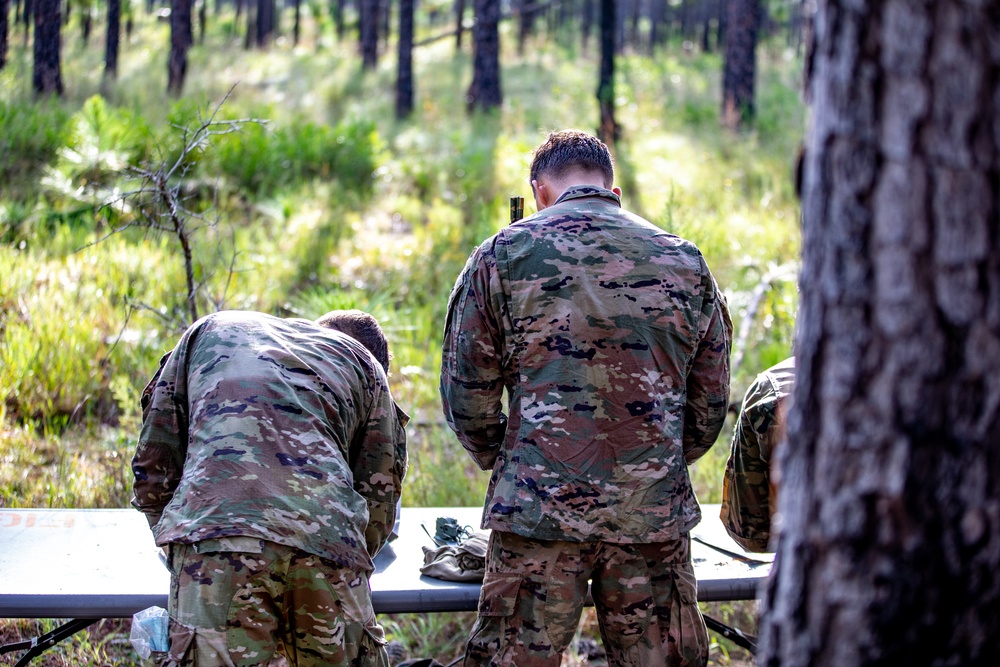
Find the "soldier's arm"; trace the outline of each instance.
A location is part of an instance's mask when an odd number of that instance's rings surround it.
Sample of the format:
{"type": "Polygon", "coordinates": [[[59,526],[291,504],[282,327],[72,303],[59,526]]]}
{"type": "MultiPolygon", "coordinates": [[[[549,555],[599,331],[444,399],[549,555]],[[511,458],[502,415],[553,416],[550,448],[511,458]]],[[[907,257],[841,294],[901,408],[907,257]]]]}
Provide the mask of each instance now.
{"type": "Polygon", "coordinates": [[[354,440],[351,464],[355,490],[366,499],[369,514],[369,518],[365,533],[366,547],[370,556],[374,557],[386,542],[395,522],[396,504],[399,499],[407,462],[405,425],[409,417],[394,403],[383,375],[379,380],[372,406],[364,425],[354,440]]]}
{"type": "Polygon", "coordinates": [[[776,400],[767,383],[759,377],[747,391],[734,431],[729,458],[725,470],[723,484],[723,496],[720,517],[727,531],[734,540],[749,551],[768,552],[771,533],[771,512],[769,463],[766,444],[774,428],[776,400]]]}
{"type": "Polygon", "coordinates": [[[133,497],[130,504],[145,515],[151,528],[158,523],[164,509],[171,499],[180,481],[187,447],[188,427],[186,369],[186,352],[183,348],[189,337],[185,336],[172,353],[162,359],[160,367],[143,392],[140,404],[142,409],[143,421],[132,463],[133,481],[133,497]]]}
{"type": "Polygon", "coordinates": [[[733,328],[725,299],[703,261],[703,271],[701,288],[703,296],[699,320],[700,341],[687,380],[687,403],[685,413],[683,441],[685,459],[690,465],[710,449],[723,427],[728,407],[730,376],[730,353],[733,328]]]}
{"type": "Polygon", "coordinates": [[[484,471],[493,467],[506,431],[507,417],[502,413],[501,401],[503,390],[500,327],[489,307],[490,293],[497,288],[490,285],[491,268],[496,264],[491,252],[481,249],[473,253],[450,295],[444,335],[440,388],[445,419],[463,446],[484,471]]]}

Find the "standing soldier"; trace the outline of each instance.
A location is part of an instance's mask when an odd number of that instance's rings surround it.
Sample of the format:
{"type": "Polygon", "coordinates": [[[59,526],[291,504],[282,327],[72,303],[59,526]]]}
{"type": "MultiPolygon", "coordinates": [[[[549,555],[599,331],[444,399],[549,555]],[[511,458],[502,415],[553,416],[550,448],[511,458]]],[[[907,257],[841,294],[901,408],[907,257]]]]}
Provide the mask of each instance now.
{"type": "Polygon", "coordinates": [[[408,418],[394,403],[387,382],[389,347],[375,318],[359,311],[333,311],[316,321],[281,319],[260,313],[231,311],[208,315],[189,327],[143,393],[143,424],[134,460],[134,506],[146,515],[157,544],[165,547],[171,576],[169,665],[200,667],[272,664],[295,665],[388,665],[383,631],[374,617],[368,580],[375,557],[392,529],[406,463],[404,426],[408,418]]]}
{"type": "Polygon", "coordinates": [[[492,469],[482,525],[492,531],[477,621],[466,648],[465,665],[557,666],[578,625],[589,582],[610,665],[702,665],[707,662],[708,636],[697,603],[689,532],[702,516],[686,469],[712,446],[724,423],[728,403],[731,324],[724,298],[697,247],[622,209],[609,149],[599,140],[578,130],[551,133],[532,158],[530,180],[538,213],[503,229],[473,252],[450,295],[440,380],[445,416],[466,450],[483,469],[492,469]],[[508,391],[509,417],[502,412],[502,392],[508,391]]]}

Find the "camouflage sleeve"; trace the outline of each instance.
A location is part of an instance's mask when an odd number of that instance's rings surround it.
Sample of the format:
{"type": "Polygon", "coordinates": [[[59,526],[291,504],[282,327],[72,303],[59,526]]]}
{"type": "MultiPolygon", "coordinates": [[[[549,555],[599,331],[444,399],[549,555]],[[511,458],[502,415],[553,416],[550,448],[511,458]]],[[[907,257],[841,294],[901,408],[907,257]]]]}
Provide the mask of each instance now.
{"type": "Polygon", "coordinates": [[[188,427],[188,409],[186,384],[186,344],[191,335],[186,333],[175,350],[161,359],[160,367],[144,389],[140,402],[143,419],[136,450],[132,460],[133,484],[132,506],[144,514],[151,528],[157,524],[180,481],[187,447],[188,427]]]}
{"type": "Polygon", "coordinates": [[[506,431],[507,418],[501,409],[502,388],[501,329],[488,306],[491,293],[499,291],[499,286],[490,286],[496,275],[495,257],[483,244],[470,258],[455,284],[449,299],[444,335],[440,388],[445,419],[469,454],[483,470],[492,469],[506,431]]]}
{"type": "Polygon", "coordinates": [[[703,272],[701,285],[703,297],[699,321],[699,342],[687,380],[687,402],[685,410],[683,445],[685,460],[690,465],[706,453],[714,443],[724,424],[728,407],[730,376],[730,355],[733,327],[726,302],[707,266],[702,259],[703,272]]]}
{"type": "Polygon", "coordinates": [[[395,522],[396,507],[407,465],[406,437],[404,428],[409,418],[394,402],[387,386],[380,385],[365,423],[353,441],[350,456],[350,464],[354,481],[354,489],[366,500],[370,518],[365,530],[366,549],[372,558],[379,552],[386,542],[395,522]]]}
{"type": "Polygon", "coordinates": [[[760,552],[769,551],[771,517],[769,465],[766,449],[774,431],[777,402],[763,376],[759,376],[748,389],[734,430],[730,454],[724,473],[722,502],[720,517],[727,531],[734,540],[749,551],[760,552]]]}

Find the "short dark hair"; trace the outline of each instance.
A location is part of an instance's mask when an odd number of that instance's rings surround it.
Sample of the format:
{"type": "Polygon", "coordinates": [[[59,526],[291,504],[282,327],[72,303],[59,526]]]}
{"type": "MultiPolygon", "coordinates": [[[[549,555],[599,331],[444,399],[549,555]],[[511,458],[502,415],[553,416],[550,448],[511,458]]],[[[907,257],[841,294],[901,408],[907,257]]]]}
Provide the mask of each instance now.
{"type": "Polygon", "coordinates": [[[362,344],[371,352],[382,367],[387,373],[391,356],[389,352],[387,340],[377,320],[372,315],[359,310],[349,309],[331,311],[316,319],[316,324],[323,327],[339,331],[353,338],[362,344]]]}
{"type": "Polygon", "coordinates": [[[530,167],[529,181],[536,181],[540,175],[549,175],[557,178],[572,169],[579,168],[592,171],[600,171],[604,178],[604,187],[611,188],[614,182],[614,169],[612,155],[606,144],[596,137],[582,131],[569,129],[550,133],[545,141],[535,149],[530,167]]]}

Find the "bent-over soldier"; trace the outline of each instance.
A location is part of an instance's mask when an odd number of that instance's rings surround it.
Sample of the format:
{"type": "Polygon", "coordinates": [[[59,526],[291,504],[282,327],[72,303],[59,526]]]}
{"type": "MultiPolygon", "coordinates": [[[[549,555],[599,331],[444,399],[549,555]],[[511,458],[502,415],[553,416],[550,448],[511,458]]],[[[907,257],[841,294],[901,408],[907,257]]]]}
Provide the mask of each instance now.
{"type": "Polygon", "coordinates": [[[147,517],[157,544],[164,547],[171,576],[169,665],[204,667],[243,665],[387,665],[384,635],[374,616],[368,580],[375,557],[392,529],[406,464],[405,415],[392,400],[387,379],[389,350],[376,319],[359,311],[332,311],[318,320],[282,319],[261,313],[229,311],[202,317],[183,334],[143,393],[143,426],[133,460],[134,506],[147,517]]]}

